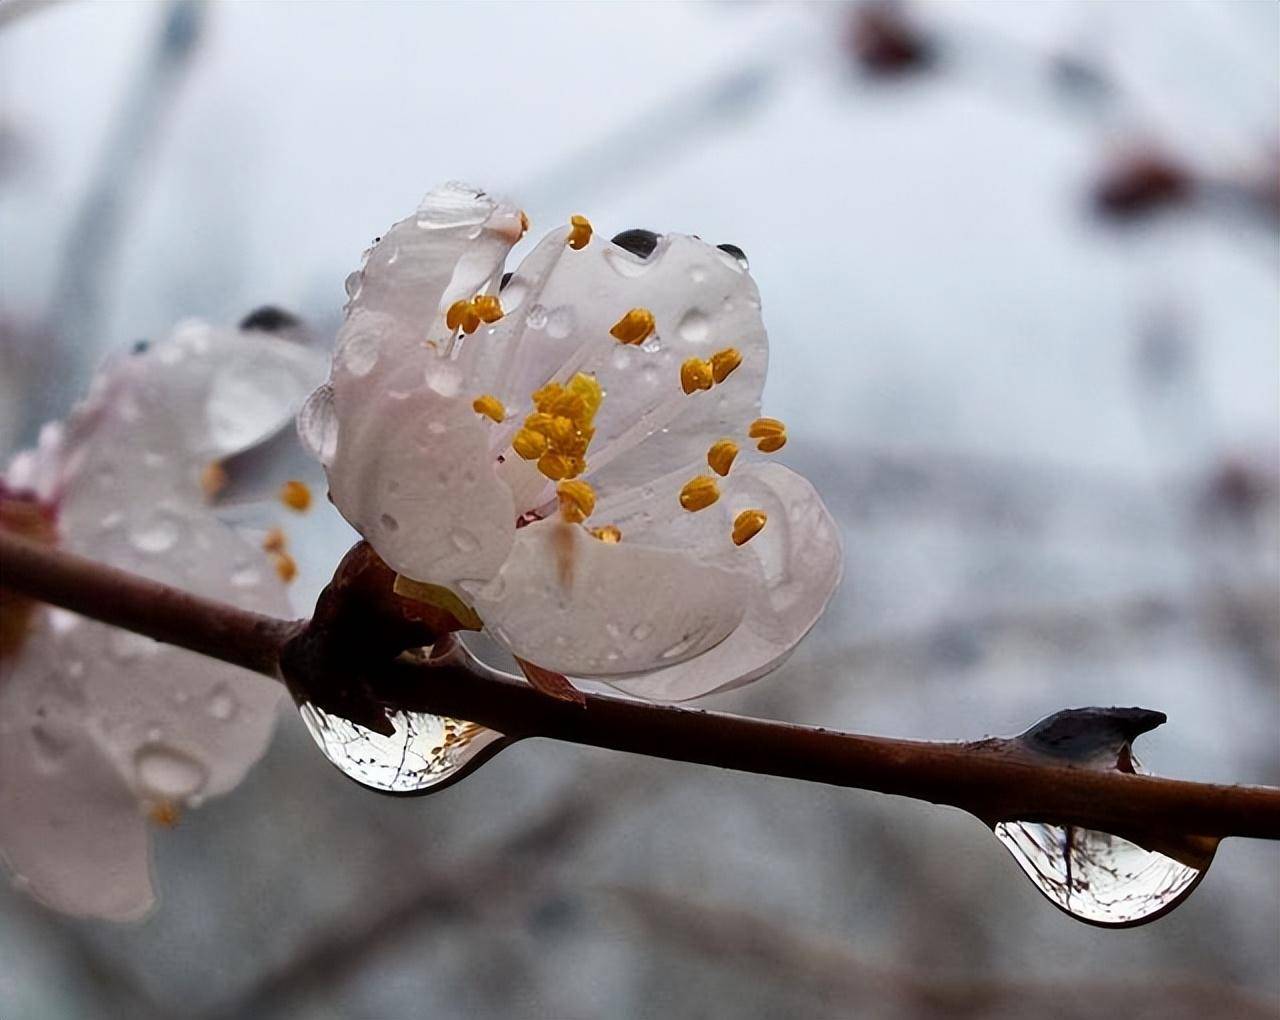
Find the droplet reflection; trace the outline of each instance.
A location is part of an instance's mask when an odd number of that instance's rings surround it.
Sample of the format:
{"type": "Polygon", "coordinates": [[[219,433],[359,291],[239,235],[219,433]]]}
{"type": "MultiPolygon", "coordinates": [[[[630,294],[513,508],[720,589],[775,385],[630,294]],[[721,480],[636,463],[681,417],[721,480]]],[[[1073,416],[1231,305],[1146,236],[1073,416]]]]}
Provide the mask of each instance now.
{"type": "Polygon", "coordinates": [[[1027,822],[1005,822],[995,825],[994,833],[1034,884],[1056,906],[1081,921],[1100,926],[1123,927],[1146,923],[1168,912],[1186,900],[1208,869],[1208,860],[1198,869],[1158,852],[1146,850],[1116,835],[1087,829],[1027,822]]]}
{"type": "Polygon", "coordinates": [[[424,794],[441,789],[469,773],[506,745],[504,735],[474,723],[435,715],[398,712],[389,718],[396,732],[388,737],[304,702],[299,708],[305,725],[326,757],[346,775],[362,785],[382,792],[407,795],[424,794]]]}

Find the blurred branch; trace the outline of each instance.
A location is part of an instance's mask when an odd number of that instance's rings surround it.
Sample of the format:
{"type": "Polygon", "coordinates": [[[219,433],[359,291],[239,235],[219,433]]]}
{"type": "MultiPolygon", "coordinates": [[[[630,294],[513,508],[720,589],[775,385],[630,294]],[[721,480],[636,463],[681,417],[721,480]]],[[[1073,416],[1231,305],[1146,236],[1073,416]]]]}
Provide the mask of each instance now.
{"type": "Polygon", "coordinates": [[[995,1017],[1092,1018],[1100,1016],[1189,1018],[1223,1014],[1244,1019],[1273,1016],[1268,1004],[1233,987],[1172,976],[1163,981],[1074,983],[938,976],[925,970],[898,968],[871,963],[857,955],[843,939],[791,928],[750,911],[667,894],[655,890],[623,887],[608,890],[633,920],[645,926],[663,945],[677,951],[690,950],[719,965],[749,970],[754,981],[771,979],[804,988],[841,1012],[862,1007],[881,1015],[891,1005],[903,1010],[900,1015],[921,1018],[995,1017]]]}
{"type": "MultiPolygon", "coordinates": [[[[673,760],[863,789],[959,807],[990,823],[1007,818],[1077,826],[1115,833],[1142,842],[1142,833],[1280,839],[1280,788],[1206,784],[1072,767],[1026,756],[1018,742],[994,739],[970,743],[936,743],[880,738],[589,694],[583,706],[544,696],[524,682],[470,661],[456,644],[440,658],[424,661],[404,656],[367,666],[358,696],[388,711],[428,712],[475,721],[515,739],[538,736],[673,760]]],[[[81,614],[280,679],[285,647],[306,631],[300,624],[263,617],[0,532],[0,564],[4,586],[81,614]]]]}

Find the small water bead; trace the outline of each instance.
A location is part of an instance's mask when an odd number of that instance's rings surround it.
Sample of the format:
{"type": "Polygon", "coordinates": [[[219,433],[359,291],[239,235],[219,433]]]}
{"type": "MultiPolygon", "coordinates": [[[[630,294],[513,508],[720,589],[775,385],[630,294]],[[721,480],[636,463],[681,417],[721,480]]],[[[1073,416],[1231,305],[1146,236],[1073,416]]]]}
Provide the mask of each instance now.
{"type": "Polygon", "coordinates": [[[339,357],[344,368],[356,377],[362,377],[368,374],[375,366],[378,360],[380,343],[378,335],[372,331],[359,331],[348,337],[339,351],[339,357]]]}
{"type": "Polygon", "coordinates": [[[339,435],[339,424],[334,402],[333,388],[327,383],[314,391],[303,404],[297,419],[297,432],[304,447],[326,467],[331,466],[336,453],[339,435]]]}
{"type": "Polygon", "coordinates": [[[459,552],[466,553],[476,552],[480,545],[479,540],[471,533],[462,529],[456,529],[450,535],[450,541],[459,552]]]}
{"type": "Polygon", "coordinates": [[[548,320],[548,313],[546,308],[540,304],[536,304],[530,309],[526,319],[526,324],[529,329],[540,330],[546,327],[548,320]]]}
{"type": "Polygon", "coordinates": [[[262,581],[261,573],[256,568],[246,565],[242,565],[233,570],[230,579],[233,586],[240,588],[249,588],[257,585],[262,581]]]}
{"type": "Polygon", "coordinates": [[[168,551],[176,545],[180,537],[180,530],[176,522],[168,515],[154,515],[129,531],[129,540],[138,551],[149,554],[160,554],[168,551]]]}
{"type": "MultiPolygon", "coordinates": [[[[482,227],[495,208],[495,202],[481,190],[461,182],[449,182],[427,195],[416,214],[416,224],[420,229],[429,230],[459,227],[482,227]]],[[[479,228],[473,234],[468,232],[469,237],[479,236],[479,228]]]]}
{"type": "Polygon", "coordinates": [[[644,641],[652,634],[654,629],[652,625],[647,623],[637,623],[631,630],[630,635],[633,640],[638,641],[644,641]]]}
{"type": "Polygon", "coordinates": [[[230,721],[236,714],[238,710],[238,703],[231,691],[225,684],[219,684],[210,694],[207,704],[208,713],[214,718],[222,722],[230,721]]]}
{"type": "Polygon", "coordinates": [[[561,306],[552,311],[546,321],[546,334],[553,339],[562,339],[571,335],[574,325],[574,317],[572,309],[568,306],[561,306]]]}
{"type": "Polygon", "coordinates": [[[710,319],[705,313],[696,307],[686,312],[680,321],[677,330],[680,338],[689,343],[700,344],[706,342],[710,335],[710,319]]]}
{"type": "Polygon", "coordinates": [[[743,272],[749,270],[749,262],[745,253],[741,248],[736,245],[729,243],[717,244],[717,248],[731,256],[743,272]]]}
{"type": "Polygon", "coordinates": [[[185,752],[156,740],[139,748],[134,758],[136,780],[142,792],[155,796],[180,800],[198,794],[207,782],[208,771],[204,764],[185,752]]]}
{"type": "Polygon", "coordinates": [[[642,228],[632,228],[616,234],[612,239],[613,244],[643,259],[647,259],[652,255],[660,240],[660,235],[650,230],[642,228]]]}
{"type": "Polygon", "coordinates": [[[299,709],[306,728],[330,762],[355,782],[378,791],[399,794],[425,794],[441,789],[469,773],[508,742],[502,734],[474,723],[423,713],[399,712],[390,717],[396,732],[387,737],[304,702],[299,709]]]}
{"type": "Polygon", "coordinates": [[[347,275],[344,281],[344,289],[349,299],[353,301],[358,299],[363,287],[363,270],[356,270],[347,275]]]}

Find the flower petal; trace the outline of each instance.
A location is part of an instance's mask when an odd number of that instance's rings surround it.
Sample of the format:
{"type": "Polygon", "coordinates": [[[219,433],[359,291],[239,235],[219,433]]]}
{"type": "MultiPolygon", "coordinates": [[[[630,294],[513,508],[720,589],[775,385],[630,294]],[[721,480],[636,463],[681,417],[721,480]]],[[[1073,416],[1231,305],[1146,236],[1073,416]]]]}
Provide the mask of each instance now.
{"type": "Polygon", "coordinates": [[[684,700],[747,683],[779,666],[822,614],[842,575],[842,549],[838,527],[816,491],[805,478],[776,463],[751,463],[735,469],[731,477],[733,484],[723,499],[728,516],[750,507],[764,510],[769,518],[763,530],[735,552],[755,556],[764,582],[753,590],[742,624],[721,643],[694,660],[608,682],[622,691],[652,699],[684,700]]]}
{"type": "Polygon", "coordinates": [[[581,677],[618,675],[680,662],[700,655],[724,639],[738,626],[755,583],[750,574],[702,561],[692,555],[631,543],[609,544],[592,537],[584,528],[551,518],[518,530],[508,562],[488,585],[470,588],[474,603],[492,635],[518,656],[546,669],[581,677]]]}

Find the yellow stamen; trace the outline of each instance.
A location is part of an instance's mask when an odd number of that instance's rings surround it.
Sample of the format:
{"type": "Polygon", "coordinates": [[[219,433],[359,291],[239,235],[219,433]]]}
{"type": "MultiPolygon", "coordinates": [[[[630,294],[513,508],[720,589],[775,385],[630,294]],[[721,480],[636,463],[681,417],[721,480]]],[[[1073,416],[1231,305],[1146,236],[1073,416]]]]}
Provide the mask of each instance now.
{"type": "Polygon", "coordinates": [[[587,529],[593,536],[606,544],[618,544],[622,539],[622,532],[614,525],[610,524],[599,527],[587,529]]]}
{"type": "Polygon", "coordinates": [[[229,481],[229,477],[221,461],[211,461],[202,469],[199,480],[201,488],[206,500],[211,501],[226,487],[229,481]]]}
{"type": "Polygon", "coordinates": [[[682,388],[685,394],[691,394],[698,390],[710,390],[713,384],[713,367],[708,361],[694,357],[684,361],[680,370],[680,379],[682,388]]]}
{"type": "Polygon", "coordinates": [[[558,482],[557,489],[561,514],[563,518],[571,523],[580,523],[590,516],[595,507],[595,495],[591,485],[578,479],[558,482]]]}
{"type": "Polygon", "coordinates": [[[484,323],[494,323],[503,317],[504,313],[498,297],[493,295],[480,295],[473,300],[472,305],[475,312],[484,323]]]}
{"type": "Polygon", "coordinates": [[[592,226],[586,217],[579,215],[574,215],[570,217],[571,230],[566,239],[569,247],[574,250],[580,250],[588,244],[593,232],[592,226]]]}
{"type": "Polygon", "coordinates": [[[709,449],[707,455],[707,463],[715,473],[723,477],[728,475],[732,465],[739,451],[738,445],[730,439],[722,439],[713,444],[709,449]]]}
{"type": "Polygon", "coordinates": [[[547,450],[547,440],[545,436],[530,428],[522,428],[516,434],[512,441],[512,447],[519,456],[526,460],[535,460],[542,456],[547,450]]]}
{"type": "Polygon", "coordinates": [[[743,359],[741,352],[735,348],[729,347],[714,353],[710,359],[714,382],[718,384],[723,382],[741,363],[743,359]]]}
{"type": "Polygon", "coordinates": [[[446,312],[446,325],[449,330],[456,330],[462,324],[464,315],[471,309],[471,301],[462,299],[453,303],[446,312]]]}
{"type": "Polygon", "coordinates": [[[540,457],[538,463],[538,469],[546,477],[554,481],[558,481],[571,477],[575,474],[575,461],[556,452],[547,452],[540,457]]]}
{"type": "Polygon", "coordinates": [[[732,539],[735,545],[741,546],[761,531],[767,522],[767,515],[764,511],[757,509],[747,509],[738,514],[733,522],[732,539]]]}
{"type": "Polygon", "coordinates": [[[461,327],[464,333],[469,335],[475,332],[479,327],[481,323],[481,318],[476,309],[475,302],[470,302],[462,314],[461,321],[461,327]]]}
{"type": "Polygon", "coordinates": [[[298,572],[298,568],[296,562],[290,554],[280,550],[269,554],[278,576],[286,584],[294,580],[298,572]]]}
{"type": "Polygon", "coordinates": [[[787,437],[785,424],[778,419],[761,417],[752,422],[748,430],[749,437],[757,440],[757,449],[766,453],[772,453],[782,448],[786,443],[787,437]]]}
{"type": "Polygon", "coordinates": [[[519,217],[521,225],[521,236],[523,236],[528,230],[530,226],[530,221],[525,211],[521,210],[519,213],[519,217]]]}
{"type": "Polygon", "coordinates": [[[296,480],[288,480],[282,486],[279,493],[279,500],[287,507],[297,512],[305,512],[311,504],[311,494],[309,489],[303,482],[296,480]]]}
{"type": "Polygon", "coordinates": [[[171,800],[165,799],[152,804],[148,812],[148,818],[155,825],[166,828],[173,828],[178,824],[181,814],[180,808],[171,800]]]}
{"type": "Polygon", "coordinates": [[[496,397],[490,394],[483,394],[473,400],[473,410],[497,423],[501,423],[506,418],[506,411],[501,401],[496,397]]]}
{"type": "Polygon", "coordinates": [[[652,312],[645,308],[633,308],[620,318],[610,330],[610,334],[619,341],[625,344],[636,345],[644,342],[653,332],[655,328],[655,322],[652,312]]]}
{"type": "Polygon", "coordinates": [[[267,552],[281,552],[285,550],[287,546],[287,540],[284,530],[278,527],[272,527],[265,535],[262,542],[262,549],[267,552]]]}
{"type": "Polygon", "coordinates": [[[708,476],[700,475],[692,479],[683,486],[679,495],[679,502],[684,509],[691,512],[699,511],[715,503],[718,499],[720,494],[716,480],[708,476]]]}

